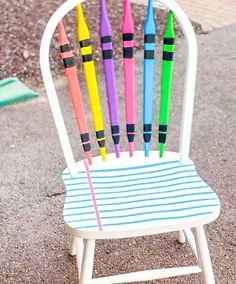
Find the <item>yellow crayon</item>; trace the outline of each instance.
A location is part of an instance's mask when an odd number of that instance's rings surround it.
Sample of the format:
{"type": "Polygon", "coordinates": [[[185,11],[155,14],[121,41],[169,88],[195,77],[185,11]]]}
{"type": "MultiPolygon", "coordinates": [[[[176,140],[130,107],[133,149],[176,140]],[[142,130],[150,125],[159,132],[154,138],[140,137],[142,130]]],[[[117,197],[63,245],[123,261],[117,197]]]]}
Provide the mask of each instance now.
{"type": "Polygon", "coordinates": [[[77,7],[78,32],[78,40],[80,44],[80,50],[82,57],[86,83],[88,91],[90,105],[92,114],[93,122],[96,133],[97,141],[99,145],[101,155],[103,160],[106,160],[106,156],[105,141],[103,121],[102,116],[99,96],[97,84],[95,68],[93,58],[93,54],[90,37],[90,34],[86,23],[84,17],[81,4],[80,3],[77,7]]]}

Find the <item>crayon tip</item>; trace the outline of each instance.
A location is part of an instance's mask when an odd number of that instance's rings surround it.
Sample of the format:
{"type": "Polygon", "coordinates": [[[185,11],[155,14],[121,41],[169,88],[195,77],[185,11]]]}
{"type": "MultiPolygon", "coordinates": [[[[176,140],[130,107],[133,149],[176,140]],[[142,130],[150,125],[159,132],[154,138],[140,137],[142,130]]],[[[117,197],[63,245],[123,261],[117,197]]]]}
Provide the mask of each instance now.
{"type": "Polygon", "coordinates": [[[148,157],[149,156],[150,144],[151,143],[144,143],[144,145],[145,157],[148,157]]]}
{"type": "Polygon", "coordinates": [[[62,20],[61,20],[58,25],[59,41],[59,43],[60,45],[69,44],[69,43],[65,30],[64,25],[62,20]]]}
{"type": "Polygon", "coordinates": [[[175,36],[174,23],[174,15],[172,11],[170,10],[168,14],[167,22],[166,27],[164,34],[164,37],[173,37],[175,36]]]}
{"type": "Polygon", "coordinates": [[[131,157],[133,157],[134,147],[134,142],[129,142],[128,145],[130,156],[131,157]]]}
{"type": "Polygon", "coordinates": [[[159,145],[159,157],[162,158],[164,154],[165,144],[161,143],[159,145]]]}
{"type": "Polygon", "coordinates": [[[78,16],[83,16],[83,13],[82,6],[83,5],[79,4],[77,6],[77,12],[78,16]]]}
{"type": "Polygon", "coordinates": [[[134,26],[131,10],[131,5],[129,0],[125,0],[124,3],[124,12],[123,16],[122,31],[123,33],[127,33],[128,32],[133,33],[134,31],[134,26]]]}
{"type": "Polygon", "coordinates": [[[88,161],[89,165],[92,165],[92,155],[91,151],[87,151],[89,152],[85,152],[86,157],[88,161]]]}
{"type": "Polygon", "coordinates": [[[100,149],[100,153],[102,157],[102,160],[105,161],[106,161],[106,148],[105,147],[101,147],[100,149]]]}
{"type": "Polygon", "coordinates": [[[118,144],[113,145],[115,146],[115,151],[117,159],[118,158],[120,158],[120,145],[118,144]]]}

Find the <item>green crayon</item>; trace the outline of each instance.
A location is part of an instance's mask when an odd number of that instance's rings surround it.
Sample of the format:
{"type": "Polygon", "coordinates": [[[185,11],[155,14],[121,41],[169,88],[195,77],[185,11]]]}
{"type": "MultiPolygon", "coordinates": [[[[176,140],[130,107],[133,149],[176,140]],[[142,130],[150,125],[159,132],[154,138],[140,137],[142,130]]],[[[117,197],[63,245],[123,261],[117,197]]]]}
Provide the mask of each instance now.
{"type": "Polygon", "coordinates": [[[175,46],[174,43],[175,38],[174,25],[174,16],[172,11],[169,11],[166,28],[165,30],[163,44],[162,72],[161,77],[161,90],[160,103],[159,126],[159,156],[163,158],[166,140],[169,116],[169,112],[171,96],[171,92],[173,72],[173,58],[175,46]]]}

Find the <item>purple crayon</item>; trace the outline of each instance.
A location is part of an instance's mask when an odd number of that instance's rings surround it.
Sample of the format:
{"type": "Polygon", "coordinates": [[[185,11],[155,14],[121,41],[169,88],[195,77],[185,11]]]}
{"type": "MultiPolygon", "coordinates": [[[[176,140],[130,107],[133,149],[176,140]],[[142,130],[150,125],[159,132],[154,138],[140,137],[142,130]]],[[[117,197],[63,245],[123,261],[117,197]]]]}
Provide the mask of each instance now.
{"type": "Polygon", "coordinates": [[[113,56],[112,41],[112,35],[111,26],[108,18],[105,0],[100,0],[100,29],[101,45],[103,57],[104,75],[105,73],[106,90],[108,102],[109,114],[111,129],[112,136],[115,148],[116,156],[117,158],[120,157],[120,136],[119,121],[117,105],[117,94],[116,90],[115,69],[113,56]]]}

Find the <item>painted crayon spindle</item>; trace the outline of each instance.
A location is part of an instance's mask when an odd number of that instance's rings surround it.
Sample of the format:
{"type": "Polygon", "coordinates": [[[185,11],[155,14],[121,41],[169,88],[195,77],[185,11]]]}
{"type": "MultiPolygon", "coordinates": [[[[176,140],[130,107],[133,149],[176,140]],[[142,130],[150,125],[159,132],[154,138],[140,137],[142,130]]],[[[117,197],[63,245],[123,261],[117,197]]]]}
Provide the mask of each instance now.
{"type": "Polygon", "coordinates": [[[153,1],[149,0],[148,3],[147,14],[144,27],[144,71],[143,80],[144,84],[143,93],[143,129],[144,149],[146,158],[149,154],[150,144],[152,132],[154,101],[154,94],[155,72],[155,39],[157,31],[156,30],[156,25],[153,6],[153,1]]]}
{"type": "Polygon", "coordinates": [[[100,29],[101,45],[103,57],[103,64],[105,77],[106,87],[106,91],[108,103],[109,115],[111,128],[112,138],[114,143],[116,155],[117,158],[120,157],[120,135],[119,120],[117,104],[116,79],[115,81],[115,68],[113,56],[112,37],[112,31],[110,23],[108,17],[106,6],[106,0],[100,0],[100,29]]]}
{"type": "Polygon", "coordinates": [[[130,156],[133,156],[134,148],[135,124],[135,80],[134,57],[134,40],[133,42],[134,34],[134,25],[131,12],[131,6],[129,0],[124,0],[124,11],[122,24],[123,44],[123,71],[124,83],[125,103],[126,125],[127,130],[128,144],[129,148],[130,156]]]}
{"type": "Polygon", "coordinates": [[[93,122],[96,134],[96,136],[102,158],[105,162],[106,156],[105,139],[103,122],[100,101],[98,89],[95,69],[93,57],[93,53],[91,43],[90,34],[84,17],[82,7],[80,3],[77,7],[78,31],[78,38],[80,45],[80,50],[82,57],[83,65],[88,93],[91,111],[92,113],[93,122]]]}
{"type": "Polygon", "coordinates": [[[59,41],[61,56],[63,60],[64,66],[65,75],[67,79],[68,88],[74,111],[77,122],[78,129],[80,134],[84,151],[89,163],[92,164],[92,157],[90,139],[86,119],[82,97],[77,74],[77,68],[75,62],[73,53],[68,39],[65,32],[64,26],[62,20],[58,25],[59,41]]]}
{"type": "Polygon", "coordinates": [[[167,23],[164,35],[163,46],[162,72],[161,77],[161,89],[160,104],[159,127],[159,156],[163,158],[166,141],[169,116],[169,112],[171,96],[172,83],[173,73],[173,58],[175,46],[174,43],[175,39],[174,22],[174,16],[172,11],[169,11],[168,16],[167,23]]]}

